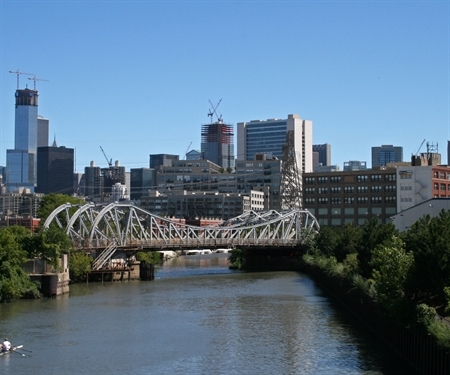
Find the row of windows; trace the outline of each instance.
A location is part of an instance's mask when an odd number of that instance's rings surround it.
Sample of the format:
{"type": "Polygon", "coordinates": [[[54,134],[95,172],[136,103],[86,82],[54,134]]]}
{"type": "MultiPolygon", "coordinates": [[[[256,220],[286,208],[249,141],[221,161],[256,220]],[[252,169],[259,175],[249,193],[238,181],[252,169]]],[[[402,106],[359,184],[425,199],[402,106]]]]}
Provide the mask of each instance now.
{"type": "MultiPolygon", "coordinates": [[[[379,174],[379,175],[356,175],[357,182],[368,182],[369,180],[373,182],[380,181],[396,181],[396,174],[387,174],[383,175],[379,174]]],[[[341,182],[341,176],[330,176],[332,177],[324,176],[318,177],[304,177],[305,184],[312,184],[316,183],[316,178],[318,183],[326,183],[330,182],[335,183],[341,182]]]]}
{"type": "Polygon", "coordinates": [[[442,172],[434,171],[433,174],[433,178],[446,179],[450,180],[450,172],[442,172]]]}
{"type": "MultiPolygon", "coordinates": [[[[374,192],[373,193],[385,191],[386,192],[396,192],[396,186],[392,185],[387,186],[370,186],[370,192],[374,192]]],[[[329,190],[333,194],[337,194],[341,193],[341,187],[321,187],[317,189],[317,194],[328,194],[329,190]]],[[[357,193],[365,193],[369,192],[369,187],[367,186],[357,186],[357,193]]],[[[304,190],[305,194],[316,194],[316,188],[312,187],[306,187],[304,190]]],[[[354,193],[355,187],[351,186],[347,186],[343,189],[345,193],[354,193]]],[[[406,190],[403,187],[402,190],[406,190]]]]}
{"type": "Polygon", "coordinates": [[[440,183],[434,183],[434,190],[439,190],[443,191],[447,190],[450,191],[450,184],[447,184],[449,185],[443,183],[439,184],[440,183]]]}
{"type": "Polygon", "coordinates": [[[347,216],[348,215],[356,215],[354,214],[363,215],[369,215],[369,214],[378,216],[383,214],[383,210],[385,215],[391,215],[396,213],[396,207],[357,207],[359,208],[351,207],[345,207],[344,209],[338,208],[334,208],[320,207],[316,209],[312,207],[308,209],[311,213],[317,217],[324,215],[338,216],[343,214],[347,216]]]}
{"type": "MultiPolygon", "coordinates": [[[[357,197],[355,200],[355,197],[344,197],[342,200],[341,197],[331,197],[333,198],[321,197],[317,198],[317,204],[341,204],[342,202],[345,204],[354,204],[355,202],[359,204],[365,204],[372,203],[376,204],[383,203],[383,197],[379,196],[374,196],[372,197],[357,197]]],[[[316,198],[305,198],[305,205],[315,205],[316,201],[316,198]]],[[[396,196],[391,197],[384,197],[384,203],[396,203],[396,196]]],[[[403,202],[403,197],[402,200],[403,202]]]]}

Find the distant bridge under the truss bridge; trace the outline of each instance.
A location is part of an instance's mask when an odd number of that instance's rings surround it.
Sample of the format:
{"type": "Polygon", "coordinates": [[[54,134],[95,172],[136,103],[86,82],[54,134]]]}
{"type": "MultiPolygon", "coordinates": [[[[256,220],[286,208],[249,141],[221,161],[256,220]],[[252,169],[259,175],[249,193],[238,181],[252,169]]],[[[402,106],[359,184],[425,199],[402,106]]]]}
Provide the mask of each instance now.
{"type": "Polygon", "coordinates": [[[129,202],[127,203],[112,203],[104,205],[98,205],[91,203],[80,205],[65,204],[60,206],[53,211],[44,223],[44,227],[48,228],[53,223],[64,229],[71,239],[76,249],[88,251],[95,251],[109,249],[111,253],[118,249],[127,250],[153,250],[225,247],[229,248],[244,247],[294,247],[303,243],[308,237],[319,231],[320,227],[315,217],[308,210],[274,211],[249,211],[235,218],[224,221],[220,225],[199,227],[184,224],[171,219],[155,215],[129,202]]]}

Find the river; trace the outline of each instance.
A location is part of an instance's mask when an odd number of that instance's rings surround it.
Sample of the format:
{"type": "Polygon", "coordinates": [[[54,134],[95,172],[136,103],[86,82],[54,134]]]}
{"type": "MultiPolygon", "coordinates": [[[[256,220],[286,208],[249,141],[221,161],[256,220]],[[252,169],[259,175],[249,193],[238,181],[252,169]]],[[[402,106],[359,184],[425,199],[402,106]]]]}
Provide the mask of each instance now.
{"type": "Polygon", "coordinates": [[[228,269],[227,254],[184,256],[170,260],[156,271],[154,281],[107,282],[71,285],[70,293],[53,299],[25,300],[0,305],[0,335],[8,337],[13,344],[24,344],[23,356],[16,352],[0,357],[0,375],[51,374],[65,375],[72,374],[255,374],[357,374],[372,375],[401,374],[404,368],[389,356],[382,348],[363,337],[342,316],[307,275],[291,272],[263,272],[247,273],[228,269]]]}

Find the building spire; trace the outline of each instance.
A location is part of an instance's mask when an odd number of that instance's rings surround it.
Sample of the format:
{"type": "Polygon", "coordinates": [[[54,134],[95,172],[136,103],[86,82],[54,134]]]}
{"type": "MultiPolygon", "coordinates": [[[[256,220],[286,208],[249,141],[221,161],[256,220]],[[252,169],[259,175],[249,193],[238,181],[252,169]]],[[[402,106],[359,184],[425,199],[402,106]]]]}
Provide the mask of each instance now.
{"type": "Polygon", "coordinates": [[[54,140],[52,146],[53,147],[58,147],[57,143],[56,142],[56,135],[54,135],[54,140]]]}

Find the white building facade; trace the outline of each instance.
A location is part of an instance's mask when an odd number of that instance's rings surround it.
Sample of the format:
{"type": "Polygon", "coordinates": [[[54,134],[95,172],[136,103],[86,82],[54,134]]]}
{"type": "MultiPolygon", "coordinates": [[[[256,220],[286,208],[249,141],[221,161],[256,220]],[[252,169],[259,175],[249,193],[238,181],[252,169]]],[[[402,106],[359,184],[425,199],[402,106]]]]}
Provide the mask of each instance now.
{"type": "Polygon", "coordinates": [[[294,131],[294,146],[297,158],[297,166],[301,172],[313,172],[312,135],[312,121],[301,119],[299,115],[293,114],[289,114],[287,119],[254,120],[249,122],[241,122],[237,124],[237,160],[254,160],[256,154],[266,154],[269,158],[274,157],[282,160],[283,146],[286,142],[286,136],[288,131],[294,131]]]}

